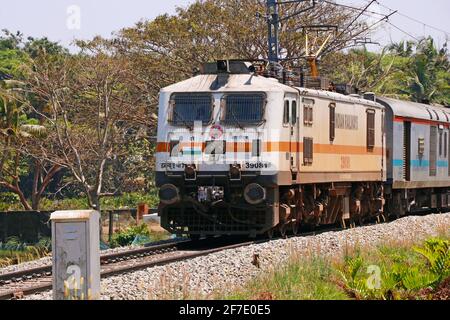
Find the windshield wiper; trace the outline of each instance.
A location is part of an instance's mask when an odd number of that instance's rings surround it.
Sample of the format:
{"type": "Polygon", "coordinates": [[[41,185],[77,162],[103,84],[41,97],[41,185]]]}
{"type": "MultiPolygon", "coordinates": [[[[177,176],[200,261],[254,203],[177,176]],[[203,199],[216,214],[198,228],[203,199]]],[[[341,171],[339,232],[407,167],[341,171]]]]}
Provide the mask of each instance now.
{"type": "Polygon", "coordinates": [[[191,131],[193,130],[193,125],[192,125],[189,123],[181,116],[180,115],[176,110],[177,109],[173,108],[173,112],[178,119],[187,127],[191,131]]]}
{"type": "Polygon", "coordinates": [[[231,114],[234,120],[236,125],[241,129],[244,130],[243,124],[242,126],[241,124],[235,115],[232,109],[231,110],[231,114]]]}

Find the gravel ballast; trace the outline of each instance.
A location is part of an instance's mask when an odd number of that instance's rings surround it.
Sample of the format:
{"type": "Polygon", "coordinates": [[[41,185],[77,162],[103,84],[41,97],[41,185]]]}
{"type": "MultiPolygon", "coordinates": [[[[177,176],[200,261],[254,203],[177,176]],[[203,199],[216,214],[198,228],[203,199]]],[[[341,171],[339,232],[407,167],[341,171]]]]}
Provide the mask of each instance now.
{"type": "MultiPolygon", "coordinates": [[[[247,282],[284,264],[293,253],[300,256],[313,253],[331,257],[341,256],[345,248],[357,246],[368,248],[385,243],[392,242],[420,241],[450,230],[450,214],[405,217],[394,222],[334,232],[329,232],[316,235],[279,240],[223,251],[194,259],[170,264],[165,266],[155,267],[102,279],[102,299],[109,300],[128,300],[200,298],[211,297],[217,293],[226,294],[241,287],[247,282]],[[259,268],[252,263],[255,254],[259,254],[259,268]]],[[[41,299],[51,299],[51,291],[25,297],[30,300],[41,299]]]]}

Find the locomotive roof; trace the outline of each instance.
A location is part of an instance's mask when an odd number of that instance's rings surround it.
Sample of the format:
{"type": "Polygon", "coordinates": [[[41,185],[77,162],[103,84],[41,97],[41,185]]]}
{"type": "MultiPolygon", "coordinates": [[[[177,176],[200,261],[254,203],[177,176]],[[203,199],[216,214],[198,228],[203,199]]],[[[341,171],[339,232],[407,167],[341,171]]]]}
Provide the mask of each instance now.
{"type": "Polygon", "coordinates": [[[385,107],[371,100],[364,99],[364,98],[360,96],[356,96],[346,95],[339,93],[331,91],[323,90],[318,90],[306,88],[298,87],[297,89],[301,95],[305,95],[311,97],[315,97],[332,100],[332,101],[337,102],[350,103],[357,104],[374,107],[375,108],[382,109],[385,107]]]}
{"type": "Polygon", "coordinates": [[[193,92],[231,92],[242,91],[253,92],[257,91],[270,92],[287,92],[325,99],[329,99],[338,102],[353,103],[367,105],[377,108],[384,108],[380,104],[358,97],[347,96],[339,93],[322,90],[317,90],[297,87],[293,87],[280,83],[277,79],[248,74],[229,74],[227,79],[222,86],[217,88],[216,84],[220,76],[216,74],[202,74],[171,85],[162,89],[162,92],[170,93],[193,92]]]}
{"type": "Polygon", "coordinates": [[[430,105],[406,101],[383,97],[378,97],[377,100],[378,100],[391,108],[395,116],[406,117],[425,120],[430,120],[450,123],[450,111],[443,107],[439,107],[430,105]]]}
{"type": "Polygon", "coordinates": [[[225,75],[209,74],[202,74],[169,86],[162,89],[162,92],[221,92],[242,91],[255,92],[253,91],[276,92],[286,92],[297,93],[298,91],[291,87],[280,83],[278,80],[249,74],[229,74],[226,78],[225,75]],[[223,81],[223,85],[217,85],[217,80],[223,81]],[[223,75],[224,79],[220,80],[223,75]]]}

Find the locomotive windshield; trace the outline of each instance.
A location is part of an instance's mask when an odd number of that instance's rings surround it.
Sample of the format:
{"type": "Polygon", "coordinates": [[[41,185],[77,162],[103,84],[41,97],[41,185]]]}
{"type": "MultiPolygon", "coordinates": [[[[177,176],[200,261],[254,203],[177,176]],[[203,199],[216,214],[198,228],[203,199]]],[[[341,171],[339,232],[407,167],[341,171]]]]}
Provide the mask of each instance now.
{"type": "Polygon", "coordinates": [[[213,102],[212,96],[209,94],[194,94],[191,93],[187,94],[176,94],[172,95],[170,103],[171,103],[171,122],[175,125],[191,125],[197,121],[201,121],[204,125],[208,124],[211,120],[212,116],[213,102]]]}
{"type": "Polygon", "coordinates": [[[228,94],[224,96],[222,104],[224,109],[223,112],[223,121],[228,124],[236,124],[240,126],[242,124],[257,124],[263,121],[266,98],[265,94],[261,93],[253,93],[249,94],[228,94]]]}

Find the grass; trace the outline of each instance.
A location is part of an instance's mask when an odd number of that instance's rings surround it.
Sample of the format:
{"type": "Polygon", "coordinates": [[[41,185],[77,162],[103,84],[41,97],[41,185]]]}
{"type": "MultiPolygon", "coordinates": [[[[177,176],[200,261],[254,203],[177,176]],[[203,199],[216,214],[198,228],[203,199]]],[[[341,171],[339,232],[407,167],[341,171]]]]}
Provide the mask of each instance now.
{"type": "Polygon", "coordinates": [[[141,223],[143,224],[129,226],[126,228],[114,234],[111,240],[110,246],[114,248],[119,247],[129,246],[133,244],[137,245],[151,242],[155,242],[169,239],[170,234],[165,231],[159,231],[153,230],[147,223],[141,223]]]}
{"type": "Polygon", "coordinates": [[[7,243],[0,245],[0,268],[18,264],[39,259],[45,257],[49,256],[51,253],[51,241],[48,239],[43,239],[38,243],[34,245],[27,245],[20,243],[17,238],[9,238],[7,243]]]}
{"type": "Polygon", "coordinates": [[[450,279],[450,238],[448,234],[444,237],[435,238],[419,243],[408,242],[386,243],[376,248],[368,249],[358,247],[347,248],[340,257],[324,258],[312,254],[302,257],[293,255],[285,266],[268,273],[246,284],[241,288],[228,295],[217,295],[216,299],[235,300],[342,300],[354,299],[359,300],[423,300],[448,298],[450,279]]]}
{"type": "Polygon", "coordinates": [[[231,295],[226,298],[228,300],[344,300],[349,299],[345,292],[336,285],[335,280],[339,276],[330,261],[319,257],[310,257],[308,260],[302,260],[292,259],[286,266],[272,273],[267,276],[251,282],[243,290],[231,295]]]}

